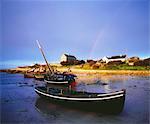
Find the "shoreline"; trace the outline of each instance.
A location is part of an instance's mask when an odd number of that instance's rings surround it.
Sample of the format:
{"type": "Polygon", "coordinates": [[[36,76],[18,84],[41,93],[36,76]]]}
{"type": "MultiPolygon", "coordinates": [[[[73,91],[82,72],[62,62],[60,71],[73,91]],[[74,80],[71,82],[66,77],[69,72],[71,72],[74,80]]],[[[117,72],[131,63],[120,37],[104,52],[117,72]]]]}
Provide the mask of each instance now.
{"type": "MultiPolygon", "coordinates": [[[[150,71],[148,70],[90,70],[80,69],[76,69],[72,68],[71,71],[72,73],[77,74],[87,74],[91,75],[95,74],[108,75],[132,75],[137,76],[135,75],[140,76],[150,76],[150,71]]],[[[15,73],[20,73],[25,74],[29,68],[21,68],[17,67],[19,68],[7,69],[0,69],[0,72],[15,73]]],[[[68,68],[58,68],[57,70],[61,72],[68,71],[68,68]]]]}

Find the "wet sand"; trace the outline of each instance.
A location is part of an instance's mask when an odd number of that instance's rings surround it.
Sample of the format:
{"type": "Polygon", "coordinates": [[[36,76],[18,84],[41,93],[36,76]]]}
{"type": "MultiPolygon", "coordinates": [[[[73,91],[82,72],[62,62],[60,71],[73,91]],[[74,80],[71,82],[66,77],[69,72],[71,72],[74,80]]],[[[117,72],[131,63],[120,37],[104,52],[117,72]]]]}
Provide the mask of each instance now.
{"type": "Polygon", "coordinates": [[[109,115],[101,113],[87,112],[61,106],[51,103],[51,102],[41,98],[34,92],[34,86],[39,85],[43,85],[44,82],[31,79],[24,78],[22,74],[14,74],[0,73],[1,102],[1,123],[46,123],[59,124],[57,123],[66,124],[96,124],[100,123],[115,124],[149,124],[149,100],[150,102],[149,95],[150,91],[149,82],[150,81],[149,76],[139,76],[111,75],[103,76],[105,75],[100,76],[94,75],[95,76],[80,74],[77,80],[79,83],[76,90],[83,90],[91,92],[101,92],[100,88],[106,90],[104,91],[126,88],[127,92],[125,104],[123,112],[118,115],[109,115]],[[103,85],[103,83],[107,84],[109,85],[103,85]]]}

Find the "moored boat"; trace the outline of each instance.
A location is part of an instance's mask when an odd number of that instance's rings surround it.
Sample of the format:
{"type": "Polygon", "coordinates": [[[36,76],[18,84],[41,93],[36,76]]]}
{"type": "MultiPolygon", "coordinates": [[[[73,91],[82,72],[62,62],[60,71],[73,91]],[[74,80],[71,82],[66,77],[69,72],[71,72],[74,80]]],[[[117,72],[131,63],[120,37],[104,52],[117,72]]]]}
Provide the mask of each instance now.
{"type": "Polygon", "coordinates": [[[51,102],[54,102],[61,105],[69,107],[73,107],[81,109],[81,108],[87,110],[94,111],[105,112],[112,113],[117,112],[117,113],[122,111],[123,109],[125,98],[125,90],[123,90],[107,93],[94,93],[84,92],[68,90],[63,89],[49,88],[42,86],[44,87],[36,87],[35,90],[36,93],[41,96],[44,97],[48,98],[51,102]]]}
{"type": "Polygon", "coordinates": [[[55,84],[58,85],[56,84],[63,85],[68,84],[76,80],[75,79],[76,76],[71,74],[54,74],[53,76],[45,75],[44,80],[46,83],[51,84],[55,84]]]}
{"type": "Polygon", "coordinates": [[[49,72],[48,74],[44,76],[44,81],[49,84],[64,84],[62,85],[67,84],[71,83],[69,82],[74,82],[75,81],[74,77],[75,79],[76,75],[64,72],[64,73],[57,74],[59,73],[55,72],[54,71],[53,67],[49,64],[48,63],[45,56],[42,48],[38,40],[37,39],[37,43],[40,50],[42,54],[48,68],[49,72]]]}
{"type": "Polygon", "coordinates": [[[34,78],[34,73],[25,73],[24,76],[24,78],[34,78]]]}
{"type": "Polygon", "coordinates": [[[68,84],[68,81],[62,80],[48,80],[44,79],[44,83],[45,82],[49,84],[56,84],[57,86],[57,84],[61,85],[68,84]]]}
{"type": "Polygon", "coordinates": [[[34,74],[35,79],[40,80],[44,80],[45,74],[34,74]]]}

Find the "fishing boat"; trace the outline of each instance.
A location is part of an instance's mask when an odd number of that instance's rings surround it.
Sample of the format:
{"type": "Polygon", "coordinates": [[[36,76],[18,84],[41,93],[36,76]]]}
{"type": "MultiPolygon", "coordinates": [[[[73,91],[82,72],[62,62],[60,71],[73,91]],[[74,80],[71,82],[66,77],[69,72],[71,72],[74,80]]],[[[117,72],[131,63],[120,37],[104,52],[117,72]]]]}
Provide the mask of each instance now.
{"type": "Polygon", "coordinates": [[[75,77],[77,76],[70,74],[54,74],[53,76],[45,75],[44,80],[46,83],[51,84],[56,84],[60,85],[63,84],[61,85],[69,84],[70,84],[70,83],[75,81],[75,77]]]}
{"type": "Polygon", "coordinates": [[[44,80],[44,78],[46,74],[34,74],[34,78],[37,80],[44,80]]]}
{"type": "Polygon", "coordinates": [[[37,44],[40,50],[45,61],[48,68],[49,73],[44,76],[44,81],[49,84],[59,84],[60,86],[60,84],[64,85],[65,84],[69,84],[71,82],[75,81],[75,79],[76,75],[67,73],[59,73],[59,75],[56,71],[55,73],[53,67],[49,64],[48,63],[47,59],[46,58],[43,50],[38,40],[37,39],[37,44]]]}
{"type": "Polygon", "coordinates": [[[24,78],[34,78],[34,73],[25,73],[24,76],[24,78]]]}
{"type": "Polygon", "coordinates": [[[61,105],[69,107],[77,108],[86,110],[91,111],[102,112],[113,113],[117,113],[122,111],[124,106],[125,96],[125,90],[116,91],[108,93],[94,93],[78,91],[75,91],[63,89],[58,89],[50,87],[49,88],[44,86],[40,86],[35,88],[35,91],[38,95],[48,99],[53,103],[53,102],[58,104],[61,105]]]}
{"type": "Polygon", "coordinates": [[[50,80],[44,79],[44,83],[45,82],[49,84],[54,84],[58,85],[56,84],[61,85],[67,85],[68,83],[68,81],[64,80],[58,80],[60,79],[56,80],[50,80]]]}

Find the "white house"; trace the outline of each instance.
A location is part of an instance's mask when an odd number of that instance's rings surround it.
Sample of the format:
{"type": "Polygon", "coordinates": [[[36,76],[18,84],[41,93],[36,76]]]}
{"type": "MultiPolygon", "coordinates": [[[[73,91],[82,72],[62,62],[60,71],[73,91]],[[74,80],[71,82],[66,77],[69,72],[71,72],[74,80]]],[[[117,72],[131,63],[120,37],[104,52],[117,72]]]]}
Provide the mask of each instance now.
{"type": "Polygon", "coordinates": [[[126,60],[126,55],[119,55],[121,56],[116,56],[108,57],[106,56],[102,58],[102,61],[108,63],[109,62],[116,61],[120,61],[125,62],[126,60]]]}
{"type": "Polygon", "coordinates": [[[76,59],[76,57],[71,55],[63,54],[61,57],[60,62],[69,62],[77,60],[76,59]]]}

